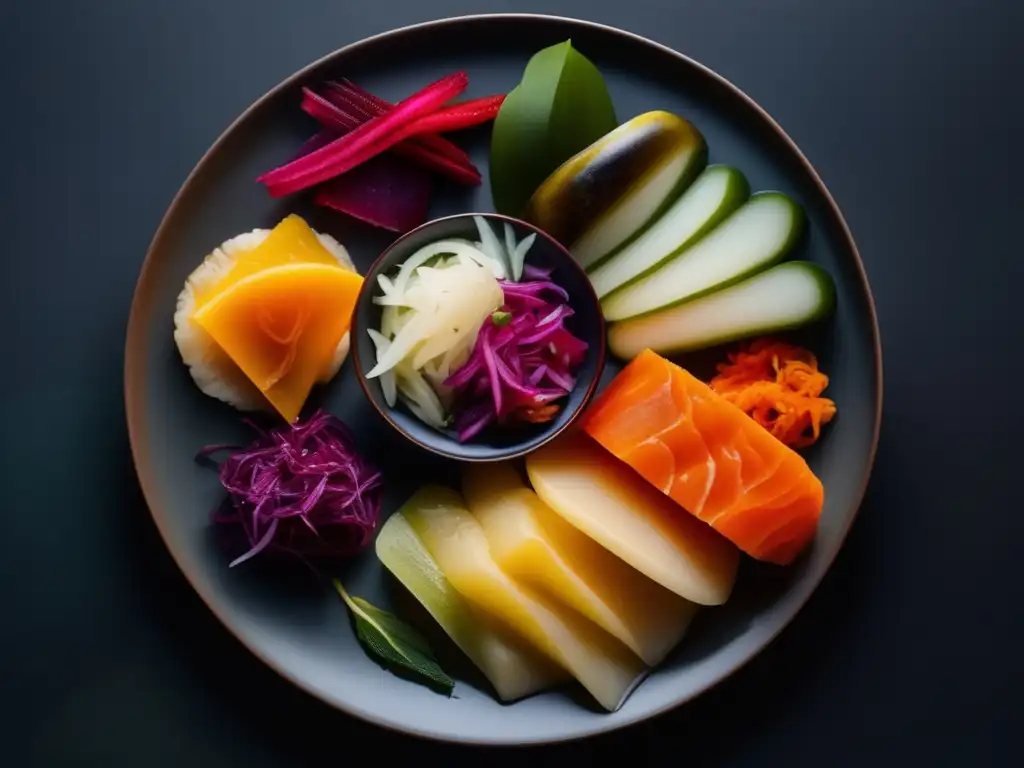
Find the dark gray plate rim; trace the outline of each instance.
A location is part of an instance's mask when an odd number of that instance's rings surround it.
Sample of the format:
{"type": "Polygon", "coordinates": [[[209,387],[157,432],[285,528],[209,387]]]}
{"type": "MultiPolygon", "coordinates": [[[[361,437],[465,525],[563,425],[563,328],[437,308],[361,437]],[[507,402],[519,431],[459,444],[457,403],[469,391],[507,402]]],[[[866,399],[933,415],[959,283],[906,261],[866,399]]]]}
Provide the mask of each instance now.
{"type": "MultiPolygon", "coordinates": [[[[617,730],[657,716],[694,699],[735,673],[775,640],[806,603],[830,567],[855,520],[868,485],[877,450],[881,422],[883,389],[882,352],[875,304],[859,251],[840,209],[813,166],[779,124],[749,96],[715,71],[668,47],[637,34],[606,25],[574,18],[532,13],[499,13],[466,15],[418,23],[373,35],[329,53],[288,77],[257,100],[221,133],[190,173],[172,201],[150,244],[135,289],[126,336],[124,382],[126,414],[132,454],[143,493],[157,528],[176,563],[181,567],[182,559],[166,529],[166,512],[152,490],[156,484],[147,445],[144,387],[140,386],[138,371],[144,370],[146,339],[143,302],[139,298],[152,278],[151,265],[167,234],[169,223],[198,176],[228,138],[270,99],[295,86],[314,71],[363,48],[440,27],[486,21],[493,23],[517,21],[568,25],[647,46],[691,69],[694,74],[714,82],[759,116],[791,152],[824,200],[854,263],[869,315],[875,370],[873,398],[876,404],[867,468],[850,515],[819,573],[803,580],[799,593],[770,635],[704,686],[690,691],[664,706],[561,736],[517,741],[518,745],[564,742],[617,730]]],[[[486,737],[473,739],[417,728],[398,722],[384,722],[352,704],[324,698],[315,687],[289,673],[256,646],[226,618],[204,583],[182,567],[185,578],[222,624],[261,661],[302,690],[355,717],[380,726],[427,739],[486,745],[511,745],[506,741],[486,737]]]]}

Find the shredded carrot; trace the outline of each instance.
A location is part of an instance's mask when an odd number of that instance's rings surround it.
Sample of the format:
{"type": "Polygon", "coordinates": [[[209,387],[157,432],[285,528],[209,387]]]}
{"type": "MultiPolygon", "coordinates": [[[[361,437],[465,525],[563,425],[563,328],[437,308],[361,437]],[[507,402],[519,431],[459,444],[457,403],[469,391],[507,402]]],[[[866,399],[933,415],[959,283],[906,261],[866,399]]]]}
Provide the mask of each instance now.
{"type": "Polygon", "coordinates": [[[728,354],[728,362],[717,365],[718,374],[710,383],[711,388],[745,412],[784,444],[797,448],[809,446],[819,438],[822,425],[828,423],[836,413],[835,403],[830,399],[820,396],[828,384],[828,377],[818,370],[816,356],[802,348],[769,339],[758,339],[741,350],[728,354]]]}

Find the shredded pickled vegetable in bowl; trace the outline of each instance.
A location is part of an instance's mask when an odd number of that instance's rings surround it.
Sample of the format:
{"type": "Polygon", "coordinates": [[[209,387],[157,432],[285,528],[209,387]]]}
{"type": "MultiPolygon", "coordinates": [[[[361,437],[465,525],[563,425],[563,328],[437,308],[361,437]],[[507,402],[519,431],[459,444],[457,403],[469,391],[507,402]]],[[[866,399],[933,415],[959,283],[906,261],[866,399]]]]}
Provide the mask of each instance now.
{"type": "Polygon", "coordinates": [[[366,329],[376,351],[376,364],[366,373],[366,379],[379,379],[386,404],[393,409],[399,401],[422,422],[440,431],[453,427],[460,442],[469,441],[490,425],[537,424],[553,420],[575,385],[575,375],[588,347],[564,326],[573,313],[566,290],[551,280],[551,271],[525,262],[537,235],[535,231],[518,240],[511,224],[505,221],[501,238],[481,216],[474,217],[480,241],[447,237],[419,248],[393,272],[376,276],[380,292],[372,301],[381,308],[380,329],[366,329]]]}

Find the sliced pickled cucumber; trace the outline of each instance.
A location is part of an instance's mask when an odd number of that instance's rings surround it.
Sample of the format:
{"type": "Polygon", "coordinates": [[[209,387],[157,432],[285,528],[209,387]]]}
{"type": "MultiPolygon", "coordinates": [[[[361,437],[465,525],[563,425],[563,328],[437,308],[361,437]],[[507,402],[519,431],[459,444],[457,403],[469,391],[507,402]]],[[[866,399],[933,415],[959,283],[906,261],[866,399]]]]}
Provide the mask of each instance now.
{"type": "Polygon", "coordinates": [[[638,116],[623,124],[565,162],[535,191],[527,206],[525,217],[568,247],[578,262],[587,269],[595,267],[645,230],[694,180],[707,163],[707,147],[704,138],[694,126],[679,116],[663,111],[652,111],[638,116]]]}
{"type": "Polygon", "coordinates": [[[646,348],[663,354],[694,350],[753,336],[779,332],[809,324],[829,314],[834,306],[835,289],[831,276],[817,264],[801,261],[793,261],[778,265],[734,285],[691,302],[614,324],[609,329],[609,345],[613,354],[627,361],[646,348]]]}
{"type": "Polygon", "coordinates": [[[590,278],[596,292],[601,299],[649,274],[679,254],[709,232],[746,201],[749,195],[749,186],[744,176],[736,169],[722,165],[708,167],[681,196],[639,237],[591,272],[590,278]]]}
{"type": "Polygon", "coordinates": [[[605,298],[601,305],[607,320],[616,321],[634,317],[692,300],[738,281],[781,260],[797,241],[803,229],[804,215],[800,206],[787,196],[778,192],[761,192],[753,196],[710,232],[645,277],[605,298]]]}

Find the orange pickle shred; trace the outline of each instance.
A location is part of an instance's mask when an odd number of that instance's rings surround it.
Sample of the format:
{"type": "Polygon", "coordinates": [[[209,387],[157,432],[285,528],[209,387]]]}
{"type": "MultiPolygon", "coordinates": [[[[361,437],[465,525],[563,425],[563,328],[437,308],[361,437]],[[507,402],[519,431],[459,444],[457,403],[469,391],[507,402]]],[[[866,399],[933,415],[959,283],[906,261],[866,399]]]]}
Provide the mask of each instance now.
{"type": "Polygon", "coordinates": [[[784,444],[796,448],[808,447],[819,438],[822,426],[832,420],[836,412],[835,402],[821,395],[828,385],[829,377],[820,371],[815,356],[804,348],[771,339],[759,339],[728,355],[728,362],[717,364],[718,375],[708,384],[713,390],[737,406],[784,444]]]}

